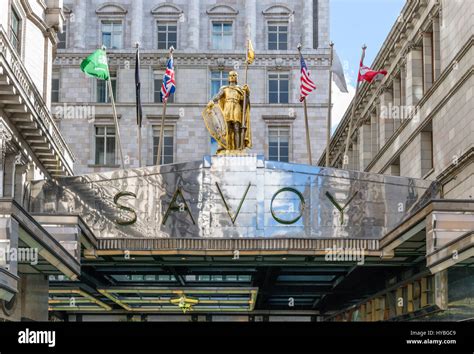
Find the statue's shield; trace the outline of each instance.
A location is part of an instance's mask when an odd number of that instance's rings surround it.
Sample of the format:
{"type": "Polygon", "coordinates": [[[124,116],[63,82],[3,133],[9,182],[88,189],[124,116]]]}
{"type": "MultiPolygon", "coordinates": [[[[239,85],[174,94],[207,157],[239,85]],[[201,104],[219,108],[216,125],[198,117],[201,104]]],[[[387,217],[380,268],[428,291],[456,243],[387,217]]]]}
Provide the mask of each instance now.
{"type": "Polygon", "coordinates": [[[221,147],[228,150],[227,133],[227,125],[225,121],[223,113],[219,105],[215,104],[211,109],[207,108],[203,111],[202,115],[207,129],[212,137],[216,140],[221,147]]]}

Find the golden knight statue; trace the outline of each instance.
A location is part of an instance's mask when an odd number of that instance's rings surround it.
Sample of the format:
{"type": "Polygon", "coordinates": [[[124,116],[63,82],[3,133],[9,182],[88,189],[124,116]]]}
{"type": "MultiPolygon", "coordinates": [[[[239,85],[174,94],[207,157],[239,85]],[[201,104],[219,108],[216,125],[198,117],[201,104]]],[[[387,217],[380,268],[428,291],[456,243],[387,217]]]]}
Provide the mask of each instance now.
{"type": "Polygon", "coordinates": [[[252,147],[252,143],[250,121],[250,90],[247,84],[243,86],[238,85],[238,75],[236,71],[231,71],[228,78],[229,84],[222,87],[215,97],[209,102],[202,114],[208,130],[212,137],[216,140],[219,145],[218,154],[229,154],[240,153],[252,147]]]}

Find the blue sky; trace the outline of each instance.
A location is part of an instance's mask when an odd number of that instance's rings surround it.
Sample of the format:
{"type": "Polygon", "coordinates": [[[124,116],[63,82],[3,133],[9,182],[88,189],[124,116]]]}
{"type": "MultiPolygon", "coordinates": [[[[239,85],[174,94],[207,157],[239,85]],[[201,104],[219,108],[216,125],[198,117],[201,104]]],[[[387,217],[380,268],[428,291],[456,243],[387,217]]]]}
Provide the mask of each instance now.
{"type": "Polygon", "coordinates": [[[335,48],[340,58],[345,70],[349,89],[349,94],[341,94],[337,88],[333,88],[334,99],[333,120],[333,131],[335,129],[351,100],[354,94],[356,75],[361,54],[361,48],[364,43],[367,45],[366,57],[364,61],[366,65],[370,66],[400,13],[406,1],[407,0],[330,0],[330,11],[331,39],[335,44],[335,48]]]}

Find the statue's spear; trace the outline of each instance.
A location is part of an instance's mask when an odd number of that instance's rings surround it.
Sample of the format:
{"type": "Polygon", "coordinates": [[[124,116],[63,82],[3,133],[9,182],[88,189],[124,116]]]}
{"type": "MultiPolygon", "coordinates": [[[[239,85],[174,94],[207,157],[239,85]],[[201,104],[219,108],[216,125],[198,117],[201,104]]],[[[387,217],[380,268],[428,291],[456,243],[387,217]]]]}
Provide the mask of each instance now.
{"type": "MultiPolygon", "coordinates": [[[[244,96],[243,111],[243,116],[242,121],[241,134],[240,149],[243,150],[245,146],[245,140],[246,132],[248,128],[246,124],[247,115],[247,111],[248,97],[246,91],[244,96]]],[[[246,64],[245,67],[245,86],[248,82],[248,69],[249,65],[253,63],[255,56],[254,50],[250,39],[248,39],[247,42],[246,64]]]]}

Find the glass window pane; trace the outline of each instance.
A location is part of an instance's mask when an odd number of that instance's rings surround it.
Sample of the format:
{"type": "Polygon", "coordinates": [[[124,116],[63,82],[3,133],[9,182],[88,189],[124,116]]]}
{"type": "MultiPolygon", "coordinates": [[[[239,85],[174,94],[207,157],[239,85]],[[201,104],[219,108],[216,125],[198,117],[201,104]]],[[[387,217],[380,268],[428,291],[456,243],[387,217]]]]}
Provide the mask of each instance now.
{"type": "Polygon", "coordinates": [[[108,137],[106,143],[107,154],[106,159],[106,164],[111,165],[115,164],[115,138],[112,137],[108,137]]]}
{"type": "Polygon", "coordinates": [[[103,33],[102,38],[102,44],[108,48],[112,47],[111,46],[111,34],[109,33],[103,33]]]}
{"type": "Polygon", "coordinates": [[[59,90],[59,79],[52,79],[52,90],[59,90]]]}
{"type": "Polygon", "coordinates": [[[95,163],[99,165],[99,164],[103,164],[104,160],[104,144],[105,138],[101,137],[96,137],[96,150],[95,163]]]}
{"type": "Polygon", "coordinates": [[[285,104],[289,102],[288,92],[284,92],[280,93],[280,102],[278,103],[285,103],[285,104]]]}
{"type": "Polygon", "coordinates": [[[158,41],[162,42],[166,42],[166,32],[162,32],[158,33],[158,41]]]}
{"type": "Polygon", "coordinates": [[[276,93],[270,92],[269,95],[269,102],[272,103],[278,103],[278,94],[276,93]]]}
{"type": "Polygon", "coordinates": [[[112,48],[116,49],[120,49],[122,45],[122,38],[121,34],[117,34],[112,37],[112,48]]]}
{"type": "Polygon", "coordinates": [[[284,92],[288,92],[289,85],[289,81],[285,79],[280,81],[280,91],[284,92]]]}
{"type": "Polygon", "coordinates": [[[107,22],[103,22],[102,25],[102,32],[106,32],[110,33],[112,30],[112,24],[107,22]]]}
{"type": "Polygon", "coordinates": [[[269,50],[276,50],[278,49],[277,44],[276,42],[269,42],[268,47],[269,50]]]}
{"type": "Polygon", "coordinates": [[[277,92],[278,90],[278,81],[276,80],[270,80],[269,83],[269,91],[272,92],[277,92]]]}

